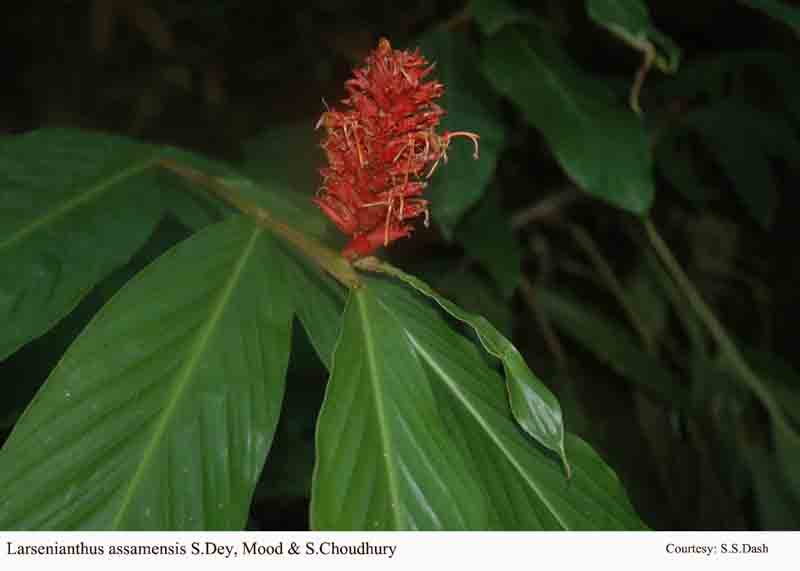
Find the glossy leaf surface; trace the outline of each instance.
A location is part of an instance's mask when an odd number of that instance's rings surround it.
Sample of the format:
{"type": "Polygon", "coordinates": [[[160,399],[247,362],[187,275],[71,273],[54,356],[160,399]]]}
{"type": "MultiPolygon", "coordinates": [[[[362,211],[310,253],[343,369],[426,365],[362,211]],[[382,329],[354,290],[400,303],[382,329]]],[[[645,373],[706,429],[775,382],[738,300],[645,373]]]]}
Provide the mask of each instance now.
{"type": "Polygon", "coordinates": [[[242,529],[247,519],[251,496],[269,448],[281,406],[290,341],[291,304],[282,255],[265,232],[246,219],[236,218],[209,227],[178,245],[137,275],[106,305],[73,344],[21,418],[0,453],[0,529],[242,529]]]}
{"type": "Polygon", "coordinates": [[[466,463],[463,447],[451,442],[439,415],[433,389],[401,325],[385,305],[379,303],[371,288],[362,287],[352,292],[343,319],[342,334],[336,348],[331,376],[317,427],[317,461],[312,491],[312,529],[479,529],[486,526],[487,516],[480,489],[469,475],[477,468],[466,463]]]}
{"type": "Polygon", "coordinates": [[[126,262],[148,237],[160,215],[160,201],[153,177],[158,150],[123,138],[73,130],[46,129],[0,139],[0,324],[0,361],[22,345],[44,333],[73,309],[94,285],[126,262]]]}
{"type": "Polygon", "coordinates": [[[391,280],[369,279],[348,305],[343,332],[334,359],[334,369],[317,429],[318,462],[312,494],[312,523],[316,529],[417,529],[642,529],[615,475],[585,443],[570,435],[566,443],[574,474],[568,480],[557,457],[536,444],[518,427],[510,410],[502,378],[490,368],[476,346],[452,329],[438,309],[415,291],[391,280]],[[377,358],[374,353],[379,347],[387,350],[377,358]]]}
{"type": "Polygon", "coordinates": [[[421,280],[398,269],[384,264],[381,270],[400,279],[421,293],[434,301],[451,316],[473,328],[485,350],[502,362],[505,373],[509,400],[513,414],[520,426],[544,446],[560,455],[565,465],[569,469],[564,449],[564,430],[562,412],[558,401],[552,393],[530,369],[516,347],[487,320],[482,316],[470,314],[437,293],[421,280]]]}

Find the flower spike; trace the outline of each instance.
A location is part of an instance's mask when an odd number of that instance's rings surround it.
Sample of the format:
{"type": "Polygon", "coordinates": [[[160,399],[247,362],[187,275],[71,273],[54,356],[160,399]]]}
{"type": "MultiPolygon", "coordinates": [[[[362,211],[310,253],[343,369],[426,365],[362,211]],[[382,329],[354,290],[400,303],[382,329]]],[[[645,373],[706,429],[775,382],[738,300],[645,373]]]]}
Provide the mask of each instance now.
{"type": "Polygon", "coordinates": [[[413,227],[407,222],[422,215],[426,228],[429,220],[428,201],[420,197],[430,177],[441,160],[447,161],[447,150],[453,137],[467,137],[475,145],[474,158],[478,158],[479,135],[465,131],[445,132],[442,136],[436,132],[445,111],[434,102],[444,94],[444,86],[436,80],[427,79],[434,67],[418,52],[395,50],[387,39],[381,38],[375,50],[368,55],[363,67],[356,69],[345,85],[348,96],[341,101],[342,111],[326,107],[315,127],[326,129],[322,144],[328,163],[321,171],[323,185],[314,201],[342,232],[352,238],[343,251],[345,258],[354,259],[368,255],[378,248],[411,234],[413,227]]]}

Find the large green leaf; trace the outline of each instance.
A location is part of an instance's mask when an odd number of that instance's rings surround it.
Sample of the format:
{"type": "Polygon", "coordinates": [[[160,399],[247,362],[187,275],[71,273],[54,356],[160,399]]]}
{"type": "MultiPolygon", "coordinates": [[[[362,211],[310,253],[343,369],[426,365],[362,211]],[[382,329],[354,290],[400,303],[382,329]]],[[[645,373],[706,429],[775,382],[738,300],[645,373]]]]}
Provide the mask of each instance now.
{"type": "Polygon", "coordinates": [[[341,337],[337,345],[330,379],[317,429],[317,460],[312,490],[311,524],[314,529],[482,529],[487,525],[486,507],[480,489],[470,476],[477,467],[469,464],[463,454],[463,448],[451,443],[437,410],[433,389],[399,322],[376,298],[371,288],[361,287],[352,292],[345,311],[341,337]]]}
{"type": "Polygon", "coordinates": [[[654,195],[652,163],[648,137],[641,121],[635,114],[618,103],[602,81],[588,76],[573,63],[540,25],[532,24],[507,29],[487,40],[482,60],[484,72],[494,86],[519,107],[527,120],[541,131],[566,174],[583,190],[620,208],[641,215],[647,212],[654,195]]]}
{"type": "Polygon", "coordinates": [[[72,310],[94,285],[127,261],[151,233],[161,213],[158,191],[152,176],[158,150],[120,137],[71,130],[45,129],[28,134],[0,139],[0,323],[0,359],[4,358],[29,341],[41,335],[72,310]]]}
{"type": "Polygon", "coordinates": [[[448,112],[442,122],[442,127],[450,132],[465,131],[480,135],[480,154],[476,161],[472,142],[462,137],[454,138],[448,150],[448,163],[440,166],[431,182],[431,187],[428,193],[434,220],[448,239],[452,238],[455,227],[463,216],[484,194],[493,176],[498,158],[505,141],[504,125],[499,119],[499,101],[479,72],[479,61],[475,51],[462,35],[443,28],[439,28],[420,38],[420,48],[427,58],[435,62],[437,78],[446,86],[445,94],[438,103],[448,112]]]}
{"type": "Polygon", "coordinates": [[[585,443],[571,435],[566,442],[574,473],[568,480],[557,457],[532,442],[516,423],[510,411],[501,377],[486,362],[475,345],[453,330],[438,310],[413,290],[393,281],[369,279],[348,306],[343,334],[334,359],[334,369],[318,426],[318,463],[312,491],[312,519],[315,528],[535,529],[639,529],[644,527],[630,505],[616,476],[585,443]]]}
{"type": "Polygon", "coordinates": [[[373,263],[374,257],[361,261],[365,268],[391,275],[405,282],[420,293],[434,301],[451,316],[473,328],[485,350],[502,362],[504,368],[509,401],[513,414],[520,426],[544,446],[560,455],[568,472],[567,456],[564,451],[564,429],[561,409],[557,399],[538,377],[530,369],[516,347],[487,320],[482,316],[470,314],[440,295],[421,280],[385,263],[373,263]]]}
{"type": "Polygon", "coordinates": [[[170,250],[129,282],[99,313],[65,355],[19,421],[0,453],[0,529],[241,529],[246,521],[251,496],[270,445],[281,406],[290,341],[292,312],[283,256],[263,229],[240,217],[207,228],[170,250]]]}
{"type": "Polygon", "coordinates": [[[586,0],[587,13],[592,20],[637,50],[652,53],[657,67],[666,72],[673,72],[677,69],[680,58],[680,50],[673,40],[654,27],[651,20],[647,4],[644,0],[586,0]]]}
{"type": "MultiPolygon", "coordinates": [[[[180,219],[189,227],[200,228],[214,220],[206,217],[207,210],[232,213],[237,211],[213,195],[212,185],[222,185],[249,203],[265,209],[278,220],[310,236],[335,242],[334,228],[305,194],[294,191],[287,186],[291,177],[287,171],[287,167],[268,154],[264,165],[254,160],[245,162],[244,168],[254,176],[264,178],[262,183],[241,174],[231,167],[182,150],[170,149],[169,156],[193,181],[169,173],[169,184],[163,184],[165,197],[180,219]]],[[[296,312],[320,359],[328,367],[338,333],[344,298],[342,288],[301,256],[291,255],[286,257],[287,267],[293,286],[291,291],[296,312]]],[[[278,128],[276,134],[289,136],[298,129],[278,128]]],[[[281,244],[280,249],[287,251],[288,245],[281,244]]]]}

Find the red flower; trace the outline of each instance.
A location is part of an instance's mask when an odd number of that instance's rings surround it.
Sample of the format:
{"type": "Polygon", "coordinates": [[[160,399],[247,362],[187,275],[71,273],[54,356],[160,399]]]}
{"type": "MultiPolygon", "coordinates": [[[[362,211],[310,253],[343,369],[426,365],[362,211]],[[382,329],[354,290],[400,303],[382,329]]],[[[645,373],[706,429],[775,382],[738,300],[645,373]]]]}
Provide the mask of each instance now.
{"type": "Polygon", "coordinates": [[[345,85],[349,97],[343,100],[344,111],[329,110],[323,113],[317,125],[325,127],[326,137],[322,144],[329,164],[321,170],[322,186],[314,201],[342,232],[352,238],[343,251],[345,257],[353,259],[370,254],[380,246],[409,235],[413,229],[409,221],[422,215],[426,226],[429,222],[428,201],[421,197],[427,182],[441,160],[447,161],[446,151],[453,137],[464,136],[473,140],[477,160],[479,135],[466,132],[445,132],[440,136],[436,130],[445,111],[434,102],[444,93],[444,85],[434,80],[425,80],[433,68],[419,52],[393,50],[387,39],[381,39],[376,50],[367,57],[364,67],[356,69],[345,85]]]}

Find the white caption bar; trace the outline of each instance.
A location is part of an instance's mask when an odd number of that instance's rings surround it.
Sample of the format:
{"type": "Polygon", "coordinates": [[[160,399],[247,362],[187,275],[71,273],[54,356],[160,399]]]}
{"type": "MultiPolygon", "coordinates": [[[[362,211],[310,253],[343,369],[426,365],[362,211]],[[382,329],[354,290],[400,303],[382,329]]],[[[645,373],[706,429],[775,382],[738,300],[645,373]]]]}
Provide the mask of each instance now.
{"type": "Polygon", "coordinates": [[[220,565],[238,569],[305,569],[324,565],[326,569],[409,568],[436,563],[493,569],[505,562],[524,565],[525,569],[544,569],[549,565],[564,569],[611,565],[616,569],[674,569],[724,569],[728,571],[753,568],[756,563],[759,569],[787,568],[800,562],[800,532],[652,532],[618,533],[596,532],[566,533],[555,532],[463,533],[267,533],[244,532],[210,533],[114,532],[110,533],[0,532],[0,570],[58,569],[107,570],[140,569],[144,563],[189,564],[194,571],[219,569],[220,565]]]}

